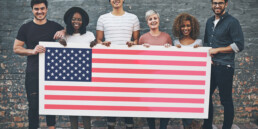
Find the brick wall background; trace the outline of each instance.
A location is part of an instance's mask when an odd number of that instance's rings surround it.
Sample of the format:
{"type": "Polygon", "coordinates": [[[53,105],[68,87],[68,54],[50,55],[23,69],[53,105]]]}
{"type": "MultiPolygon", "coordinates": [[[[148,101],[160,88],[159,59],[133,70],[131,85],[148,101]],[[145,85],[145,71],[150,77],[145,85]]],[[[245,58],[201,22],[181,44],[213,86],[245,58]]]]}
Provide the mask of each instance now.
{"type": "MultiPolygon", "coordinates": [[[[26,60],[26,57],[15,55],[12,50],[14,40],[17,34],[19,27],[24,23],[32,19],[33,17],[30,6],[30,0],[0,0],[0,129],[13,128],[27,128],[28,125],[27,110],[28,109],[24,84],[26,60]]],[[[233,86],[234,88],[233,93],[235,109],[235,118],[234,123],[244,123],[255,122],[257,125],[258,107],[258,100],[257,96],[258,92],[258,58],[257,54],[258,46],[258,0],[229,0],[228,12],[238,19],[241,23],[245,38],[245,50],[236,56],[236,66],[233,86]]],[[[175,18],[179,13],[186,12],[191,14],[198,18],[201,26],[201,33],[200,38],[203,39],[206,19],[212,15],[210,0],[126,0],[124,7],[126,11],[136,14],[139,18],[141,23],[141,35],[149,30],[144,19],[145,12],[150,9],[155,9],[161,14],[161,20],[160,29],[170,34],[174,38],[171,33],[172,24],[175,18]]],[[[100,15],[110,11],[112,9],[107,0],[49,0],[48,18],[64,25],[63,18],[65,11],[74,6],[78,6],[81,7],[87,11],[90,17],[90,23],[87,29],[95,33],[95,29],[97,20],[100,15]]],[[[213,96],[216,100],[214,102],[215,110],[214,123],[221,123],[223,120],[223,108],[220,103],[218,93],[213,96]]],[[[68,117],[64,116],[57,117],[57,127],[69,127],[68,117]]],[[[93,126],[97,126],[101,127],[106,126],[106,118],[92,118],[93,126]]],[[[134,118],[136,127],[146,126],[146,120],[141,118],[134,118]]],[[[170,124],[177,124],[181,122],[179,119],[171,119],[170,124]]],[[[45,126],[44,117],[40,117],[42,121],[41,126],[45,126]]],[[[118,124],[122,124],[120,120],[118,124]]]]}

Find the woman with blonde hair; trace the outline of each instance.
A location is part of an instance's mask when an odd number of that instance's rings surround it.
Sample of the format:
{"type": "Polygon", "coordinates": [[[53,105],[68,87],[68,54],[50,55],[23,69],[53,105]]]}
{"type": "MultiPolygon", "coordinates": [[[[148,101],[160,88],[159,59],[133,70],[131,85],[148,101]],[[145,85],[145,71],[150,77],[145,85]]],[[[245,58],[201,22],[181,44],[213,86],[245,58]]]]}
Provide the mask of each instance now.
{"type": "MultiPolygon", "coordinates": [[[[148,12],[147,10],[145,17],[148,25],[150,29],[150,31],[142,35],[139,40],[139,44],[145,46],[145,47],[149,47],[152,45],[161,45],[167,47],[171,46],[172,44],[172,40],[169,34],[165,33],[166,32],[161,32],[159,29],[160,22],[160,18],[159,14],[155,11],[153,10],[149,10],[148,12]]],[[[167,129],[167,125],[169,121],[169,118],[160,118],[160,129],[167,129]]],[[[147,121],[150,129],[155,129],[155,118],[147,118],[147,121]]]]}

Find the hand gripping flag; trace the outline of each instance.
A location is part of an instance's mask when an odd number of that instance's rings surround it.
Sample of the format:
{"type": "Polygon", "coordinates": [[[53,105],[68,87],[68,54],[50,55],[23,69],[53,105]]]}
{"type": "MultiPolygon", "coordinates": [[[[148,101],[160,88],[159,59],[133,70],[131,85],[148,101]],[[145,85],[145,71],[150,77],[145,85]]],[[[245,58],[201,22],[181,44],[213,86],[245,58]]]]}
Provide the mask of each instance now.
{"type": "Polygon", "coordinates": [[[134,46],[130,48],[124,45],[107,47],[99,45],[91,49],[87,45],[79,44],[69,44],[66,48],[57,43],[41,42],[40,44],[46,47],[46,52],[40,55],[40,114],[49,115],[67,115],[90,116],[110,116],[133,117],[151,117],[174,118],[208,118],[209,91],[210,81],[211,58],[208,52],[208,48],[203,47],[195,49],[190,47],[186,48],[178,48],[174,47],[166,48],[162,46],[151,46],[149,49],[142,46],[134,46]]]}

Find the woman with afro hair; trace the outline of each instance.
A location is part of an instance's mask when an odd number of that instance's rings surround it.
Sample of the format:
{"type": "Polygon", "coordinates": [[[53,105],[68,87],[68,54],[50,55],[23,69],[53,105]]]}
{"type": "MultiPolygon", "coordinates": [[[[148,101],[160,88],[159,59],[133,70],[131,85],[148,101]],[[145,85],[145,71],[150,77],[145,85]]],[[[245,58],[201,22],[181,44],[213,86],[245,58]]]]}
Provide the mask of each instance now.
{"type": "Polygon", "coordinates": [[[182,46],[190,46],[195,47],[202,46],[202,41],[201,39],[197,39],[200,33],[199,31],[200,29],[198,20],[193,16],[189,14],[185,13],[182,13],[178,15],[174,21],[173,27],[172,31],[174,36],[179,39],[174,41],[174,45],[180,48],[182,46]]]}
{"type": "MultiPolygon", "coordinates": [[[[63,45],[65,46],[67,41],[69,43],[77,43],[88,44],[90,47],[90,45],[95,39],[95,37],[93,33],[89,31],[86,31],[86,28],[89,22],[89,17],[87,13],[81,8],[77,7],[72,7],[65,13],[64,17],[64,21],[66,25],[66,37],[65,35],[66,42],[63,42],[64,43],[63,45]]],[[[91,127],[91,120],[89,116],[82,116],[83,123],[84,129],[90,129],[91,127]]],[[[71,124],[71,128],[74,129],[78,129],[78,116],[69,116],[71,124]]],[[[61,42],[60,42],[61,44],[63,43],[61,42]]]]}
{"type": "Polygon", "coordinates": [[[61,40],[58,41],[63,45],[66,46],[66,42],[73,43],[86,43],[92,46],[93,45],[95,44],[95,37],[93,33],[89,31],[86,30],[86,28],[89,23],[89,17],[87,13],[82,8],[78,7],[72,7],[65,13],[64,17],[64,21],[66,25],[66,32],[65,37],[61,40]]]}
{"type": "MultiPolygon", "coordinates": [[[[180,13],[176,18],[174,22],[172,31],[175,37],[177,38],[179,38],[174,41],[174,45],[179,48],[184,47],[192,47],[196,48],[200,46],[202,46],[202,41],[201,39],[197,39],[199,35],[199,29],[200,29],[198,20],[193,16],[189,14],[185,13],[180,13]]],[[[184,129],[200,129],[201,127],[200,123],[199,122],[192,119],[182,119],[183,123],[184,129]]]]}

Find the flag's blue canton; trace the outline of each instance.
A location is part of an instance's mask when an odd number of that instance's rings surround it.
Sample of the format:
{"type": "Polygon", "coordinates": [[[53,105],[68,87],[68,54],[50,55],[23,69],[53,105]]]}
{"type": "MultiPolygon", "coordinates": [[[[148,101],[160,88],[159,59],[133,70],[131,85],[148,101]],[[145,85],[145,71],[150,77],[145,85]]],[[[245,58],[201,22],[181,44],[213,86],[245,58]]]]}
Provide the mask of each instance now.
{"type": "Polygon", "coordinates": [[[91,81],[91,70],[92,50],[90,49],[86,49],[66,48],[46,48],[45,59],[45,80],[52,81],[91,81]]]}

